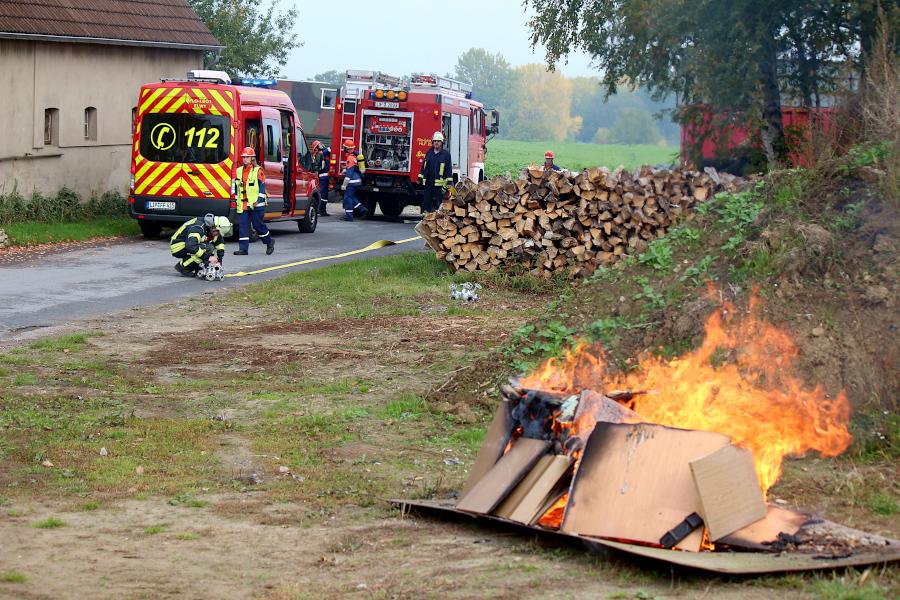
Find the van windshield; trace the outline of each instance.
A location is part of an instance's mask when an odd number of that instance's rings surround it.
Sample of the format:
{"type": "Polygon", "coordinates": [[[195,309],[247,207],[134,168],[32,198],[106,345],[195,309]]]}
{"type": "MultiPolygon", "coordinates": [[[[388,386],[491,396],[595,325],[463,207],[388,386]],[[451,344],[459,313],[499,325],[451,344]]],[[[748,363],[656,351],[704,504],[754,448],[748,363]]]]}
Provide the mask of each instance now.
{"type": "Polygon", "coordinates": [[[216,115],[177,113],[152,113],[144,116],[141,123],[140,152],[148,160],[156,162],[191,163],[209,164],[222,162],[228,157],[230,146],[230,121],[228,117],[216,115]]]}

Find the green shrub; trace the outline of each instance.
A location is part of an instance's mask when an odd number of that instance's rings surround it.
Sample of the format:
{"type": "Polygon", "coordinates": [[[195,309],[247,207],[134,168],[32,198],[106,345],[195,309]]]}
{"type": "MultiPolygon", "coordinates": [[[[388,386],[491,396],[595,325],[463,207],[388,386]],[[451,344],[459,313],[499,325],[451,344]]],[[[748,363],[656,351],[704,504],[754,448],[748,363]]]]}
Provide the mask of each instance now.
{"type": "Polygon", "coordinates": [[[67,187],[63,187],[54,196],[46,196],[36,191],[26,199],[16,190],[4,195],[0,195],[0,225],[25,222],[57,223],[87,220],[99,217],[128,217],[127,200],[118,191],[109,191],[99,196],[93,196],[86,202],[82,202],[80,196],[67,187]]]}

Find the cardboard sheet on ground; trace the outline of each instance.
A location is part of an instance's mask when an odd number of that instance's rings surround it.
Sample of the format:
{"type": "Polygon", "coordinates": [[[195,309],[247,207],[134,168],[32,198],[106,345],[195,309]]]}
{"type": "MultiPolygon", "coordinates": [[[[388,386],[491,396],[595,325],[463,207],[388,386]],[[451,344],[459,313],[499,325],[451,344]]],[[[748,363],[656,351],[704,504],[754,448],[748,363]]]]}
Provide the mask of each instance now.
{"type": "Polygon", "coordinates": [[[466,495],[471,489],[496,463],[508,443],[512,433],[513,422],[508,401],[502,400],[487,431],[478,455],[467,480],[460,493],[461,497],[466,495]]]}
{"type": "Polygon", "coordinates": [[[796,534],[804,524],[810,521],[810,515],[769,504],[767,508],[767,513],[764,518],[723,537],[719,541],[730,546],[737,548],[757,550],[768,550],[768,544],[775,541],[780,533],[791,535],[796,534]]]}
{"type": "Polygon", "coordinates": [[[520,438],[513,443],[512,447],[460,500],[457,506],[460,510],[479,513],[490,513],[522,479],[548,449],[550,443],[546,441],[524,438],[520,438]]]}
{"type": "Polygon", "coordinates": [[[571,457],[562,455],[545,455],[497,508],[494,514],[515,521],[528,524],[540,516],[536,514],[559,481],[568,471],[573,461],[571,457]]]}
{"type": "MultiPolygon", "coordinates": [[[[823,558],[808,554],[740,552],[684,552],[647,547],[608,540],[588,538],[521,524],[490,515],[475,515],[455,509],[451,501],[417,500],[395,500],[390,501],[405,514],[414,511],[436,515],[446,518],[460,519],[469,522],[473,520],[503,528],[512,528],[532,537],[536,534],[549,539],[576,543],[593,553],[605,553],[611,549],[635,556],[663,562],[682,567],[729,575],[747,575],[805,571],[885,564],[900,561],[900,540],[887,540],[877,549],[861,551],[850,556],[835,558],[823,558]]],[[[842,528],[836,524],[824,520],[819,526],[842,528]]]]}
{"type": "Polygon", "coordinates": [[[727,535],[766,517],[767,511],[764,496],[759,486],[752,455],[746,450],[729,445],[711,454],[690,462],[691,471],[700,499],[702,509],[700,513],[708,530],[710,540],[716,541],[727,535]]]}
{"type": "MultiPolygon", "coordinates": [[[[573,480],[561,530],[566,533],[658,544],[661,537],[692,513],[700,511],[701,505],[688,464],[730,444],[728,436],[709,432],[685,430],[644,423],[632,424],[598,423],[588,440],[577,472],[573,480]]],[[[676,545],[679,549],[697,551],[701,548],[703,530],[702,526],[676,545]]]]}

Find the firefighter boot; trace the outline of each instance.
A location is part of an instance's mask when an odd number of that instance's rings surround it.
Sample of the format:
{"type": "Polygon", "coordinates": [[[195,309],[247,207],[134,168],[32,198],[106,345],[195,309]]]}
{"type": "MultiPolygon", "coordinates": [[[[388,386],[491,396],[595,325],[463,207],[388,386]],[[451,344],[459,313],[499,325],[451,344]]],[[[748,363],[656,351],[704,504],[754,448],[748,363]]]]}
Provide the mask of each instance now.
{"type": "Polygon", "coordinates": [[[193,277],[195,273],[194,271],[186,267],[179,261],[175,265],[175,270],[183,276],[186,277],[193,277]]]}
{"type": "Polygon", "coordinates": [[[327,211],[327,201],[323,200],[320,201],[319,211],[319,215],[322,216],[330,216],[328,212],[327,211]]]}
{"type": "Polygon", "coordinates": [[[269,241],[267,245],[266,253],[267,255],[271,255],[274,251],[275,247],[274,240],[269,235],[269,241]]]}

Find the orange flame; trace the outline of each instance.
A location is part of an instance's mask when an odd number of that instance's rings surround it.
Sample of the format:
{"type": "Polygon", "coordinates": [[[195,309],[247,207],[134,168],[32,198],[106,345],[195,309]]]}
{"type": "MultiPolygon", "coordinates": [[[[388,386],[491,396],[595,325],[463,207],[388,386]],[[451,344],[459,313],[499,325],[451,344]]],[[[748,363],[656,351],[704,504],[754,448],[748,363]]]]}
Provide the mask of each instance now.
{"type": "MultiPolygon", "coordinates": [[[[759,301],[754,297],[746,314],[736,319],[733,307],[726,302],[707,319],[704,343],[698,349],[671,360],[645,356],[634,371],[612,375],[607,373],[603,347],[579,344],[560,360],[550,359],[530,375],[519,380],[522,387],[565,393],[578,393],[584,389],[610,392],[614,390],[649,390],[629,400],[628,406],[649,422],[680,428],[713,431],[730,436],[735,444],[752,451],[760,484],[765,493],[778,480],[785,455],[799,456],[814,449],[827,458],[842,453],[850,444],[851,436],[847,428],[850,414],[849,403],[843,390],[830,400],[820,384],[809,390],[793,373],[793,365],[799,351],[787,333],[754,316],[759,301]]],[[[586,432],[593,429],[594,420],[590,415],[581,415],[575,431],[586,432]]]]}

